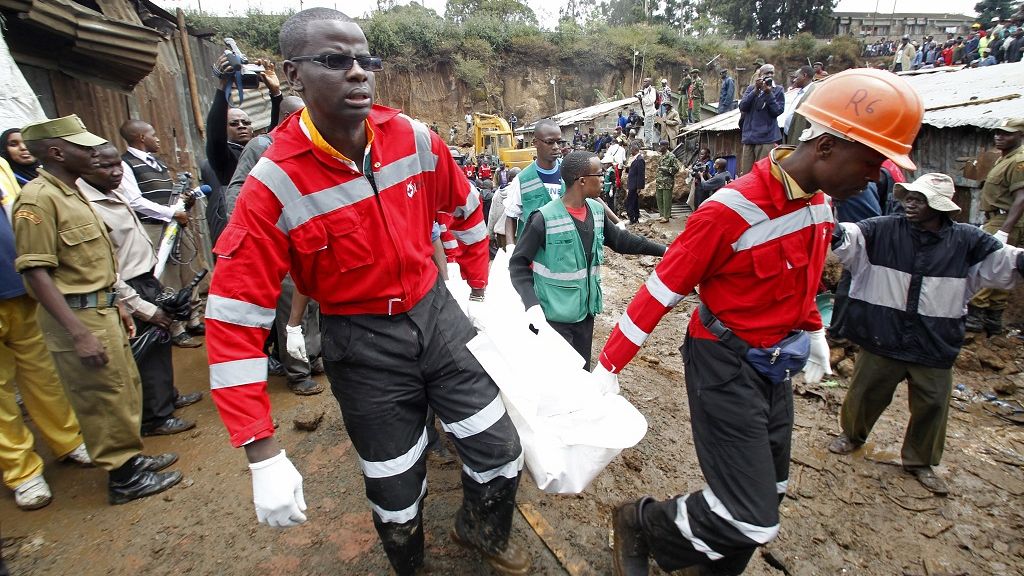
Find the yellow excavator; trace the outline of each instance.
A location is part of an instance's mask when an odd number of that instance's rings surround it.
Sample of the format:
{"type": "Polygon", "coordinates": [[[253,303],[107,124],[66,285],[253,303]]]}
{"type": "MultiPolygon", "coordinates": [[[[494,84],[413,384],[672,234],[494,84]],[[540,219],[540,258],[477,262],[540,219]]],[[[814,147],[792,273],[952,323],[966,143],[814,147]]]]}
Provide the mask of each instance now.
{"type": "Polygon", "coordinates": [[[473,113],[473,142],[474,156],[489,155],[500,160],[503,164],[510,168],[516,167],[523,168],[530,164],[536,155],[536,148],[529,148],[517,149],[514,134],[506,120],[496,115],[480,113],[473,113]]]}

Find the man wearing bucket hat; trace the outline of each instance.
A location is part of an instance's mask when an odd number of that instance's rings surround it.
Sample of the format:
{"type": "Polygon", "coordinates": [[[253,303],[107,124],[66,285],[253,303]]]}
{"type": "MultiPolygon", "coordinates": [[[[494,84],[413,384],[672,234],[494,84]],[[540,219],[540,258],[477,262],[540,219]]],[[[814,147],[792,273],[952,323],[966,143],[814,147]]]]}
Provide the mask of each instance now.
{"type": "MultiPolygon", "coordinates": [[[[1024,221],[1021,217],[1024,212],[1024,147],[1021,142],[1024,131],[1024,118],[1010,118],[1002,121],[994,131],[994,145],[1002,154],[987,175],[981,191],[981,207],[987,218],[983,230],[1003,242],[1013,246],[1020,246],[1024,236],[1024,221]]],[[[1003,329],[1002,317],[1008,302],[1008,291],[986,288],[975,294],[968,306],[968,314],[966,319],[967,331],[986,332],[991,335],[1000,334],[1003,329]]]]}
{"type": "Polygon", "coordinates": [[[855,68],[829,77],[807,96],[798,110],[811,123],[796,147],[780,146],[755,163],[751,172],[718,191],[698,208],[612,331],[593,373],[595,385],[612,392],[618,389],[617,375],[634,357],[663,316],[699,285],[702,303],[690,318],[682,354],[694,445],[707,485],[689,494],[660,502],[648,497],[621,505],[614,511],[614,565],[616,575],[647,575],[651,555],[665,572],[691,567],[689,574],[742,574],[756,548],[772,540],[779,533],[779,505],[787,487],[793,412],[791,374],[804,368],[806,381],[818,382],[829,369],[829,351],[815,297],[834,224],[828,195],[841,200],[859,192],[868,181],[876,179],[885,157],[909,169],[916,168],[908,155],[923,118],[923,102],[903,78],[883,71],[855,68]]]}
{"type": "Polygon", "coordinates": [[[865,442],[872,427],[891,401],[898,383],[908,380],[910,418],[902,448],[902,465],[930,491],[941,496],[949,492],[946,484],[931,468],[939,463],[943,452],[953,367],[964,339],[963,309],[974,288],[982,286],[1010,289],[1018,280],[1024,261],[1024,250],[1005,245],[976,227],[955,222],[950,217],[961,209],[953,200],[955,191],[951,177],[931,172],[910,183],[895,183],[894,194],[904,205],[905,213],[840,224],[833,233],[833,251],[853,275],[844,335],[863,348],[856,359],[853,378],[843,404],[840,419],[843,432],[828,447],[838,455],[853,452],[865,442]]]}
{"type": "Polygon", "coordinates": [[[32,295],[42,306],[38,313],[38,321],[70,401],[77,414],[89,454],[95,464],[108,472],[108,493],[111,504],[120,504],[164,491],[182,480],[181,472],[158,472],[176,462],[177,455],[169,453],[153,457],[141,455],[141,383],[116,300],[116,255],[104,223],[77,189],[75,179],[99,166],[97,147],[107,141],[87,131],[80,119],[74,115],[28,125],[21,133],[32,154],[43,162],[37,178],[26,185],[16,201],[13,216],[17,255],[14,267],[22,274],[32,295]]]}

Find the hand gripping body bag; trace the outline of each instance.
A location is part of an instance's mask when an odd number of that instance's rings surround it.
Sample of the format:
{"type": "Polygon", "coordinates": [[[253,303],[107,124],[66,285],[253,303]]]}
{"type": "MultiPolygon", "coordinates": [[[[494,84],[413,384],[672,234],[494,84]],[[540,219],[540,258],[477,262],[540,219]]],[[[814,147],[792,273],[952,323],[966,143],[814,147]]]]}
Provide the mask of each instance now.
{"type": "MultiPolygon", "coordinates": [[[[572,494],[582,492],[599,473],[624,449],[636,445],[646,433],[647,423],[643,415],[624,398],[616,394],[601,394],[584,368],[584,359],[554,330],[543,329],[536,334],[528,328],[529,323],[519,297],[512,286],[508,271],[508,255],[500,250],[491,266],[484,310],[484,329],[466,345],[499,387],[507,410],[520,436],[527,467],[540,489],[548,493],[572,494]]],[[[458,276],[450,275],[449,290],[458,298],[469,291],[458,286],[458,276]]]]}

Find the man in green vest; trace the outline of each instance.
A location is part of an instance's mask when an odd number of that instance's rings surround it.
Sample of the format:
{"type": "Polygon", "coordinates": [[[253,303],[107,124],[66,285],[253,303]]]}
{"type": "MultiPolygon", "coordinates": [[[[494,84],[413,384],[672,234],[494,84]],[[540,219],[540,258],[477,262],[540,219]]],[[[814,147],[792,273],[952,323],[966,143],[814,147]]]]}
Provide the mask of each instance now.
{"type": "Polygon", "coordinates": [[[562,138],[561,130],[553,120],[543,119],[536,123],[534,133],[534,142],[537,152],[536,160],[523,169],[507,188],[507,195],[504,203],[506,219],[505,229],[506,251],[510,253],[514,250],[517,238],[522,234],[526,223],[532,213],[554,199],[562,197],[565,193],[565,186],[559,175],[559,160],[561,153],[559,142],[562,138]]]}
{"type": "Polygon", "coordinates": [[[586,361],[586,369],[590,370],[594,318],[602,309],[600,266],[604,259],[603,247],[607,246],[622,254],[663,255],[667,247],[616,227],[599,199],[605,174],[597,154],[587,151],[573,151],[560,164],[560,175],[567,188],[564,197],[546,204],[529,217],[510,260],[509,266],[512,282],[523,302],[532,326],[538,330],[550,328],[561,334],[586,361]]]}

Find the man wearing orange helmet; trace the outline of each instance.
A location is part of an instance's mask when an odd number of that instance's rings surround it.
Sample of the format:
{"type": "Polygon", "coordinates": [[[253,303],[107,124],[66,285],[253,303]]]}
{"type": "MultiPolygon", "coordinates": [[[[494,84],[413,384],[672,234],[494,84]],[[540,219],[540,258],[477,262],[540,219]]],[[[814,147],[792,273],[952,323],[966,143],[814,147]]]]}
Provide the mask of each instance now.
{"type": "Polygon", "coordinates": [[[618,392],[617,375],[636,354],[662,317],[696,287],[703,301],[690,319],[682,352],[694,445],[708,486],[689,494],[661,502],[648,497],[621,505],[614,512],[614,565],[616,575],[647,575],[651,555],[665,572],[691,567],[687,574],[741,574],[756,548],[775,538],[779,529],[779,504],[787,489],[793,409],[790,375],[803,369],[807,382],[817,382],[829,370],[829,350],[814,299],[834,226],[829,198],[847,199],[878,178],[882,162],[888,157],[907,170],[916,168],[908,156],[923,116],[922,100],[902,78],[884,71],[857,68],[828,77],[797,108],[810,123],[796,147],[780,146],[754,164],[752,171],[719,191],[697,209],[619,321],[601,353],[593,375],[596,385],[609,392],[618,392]]]}

